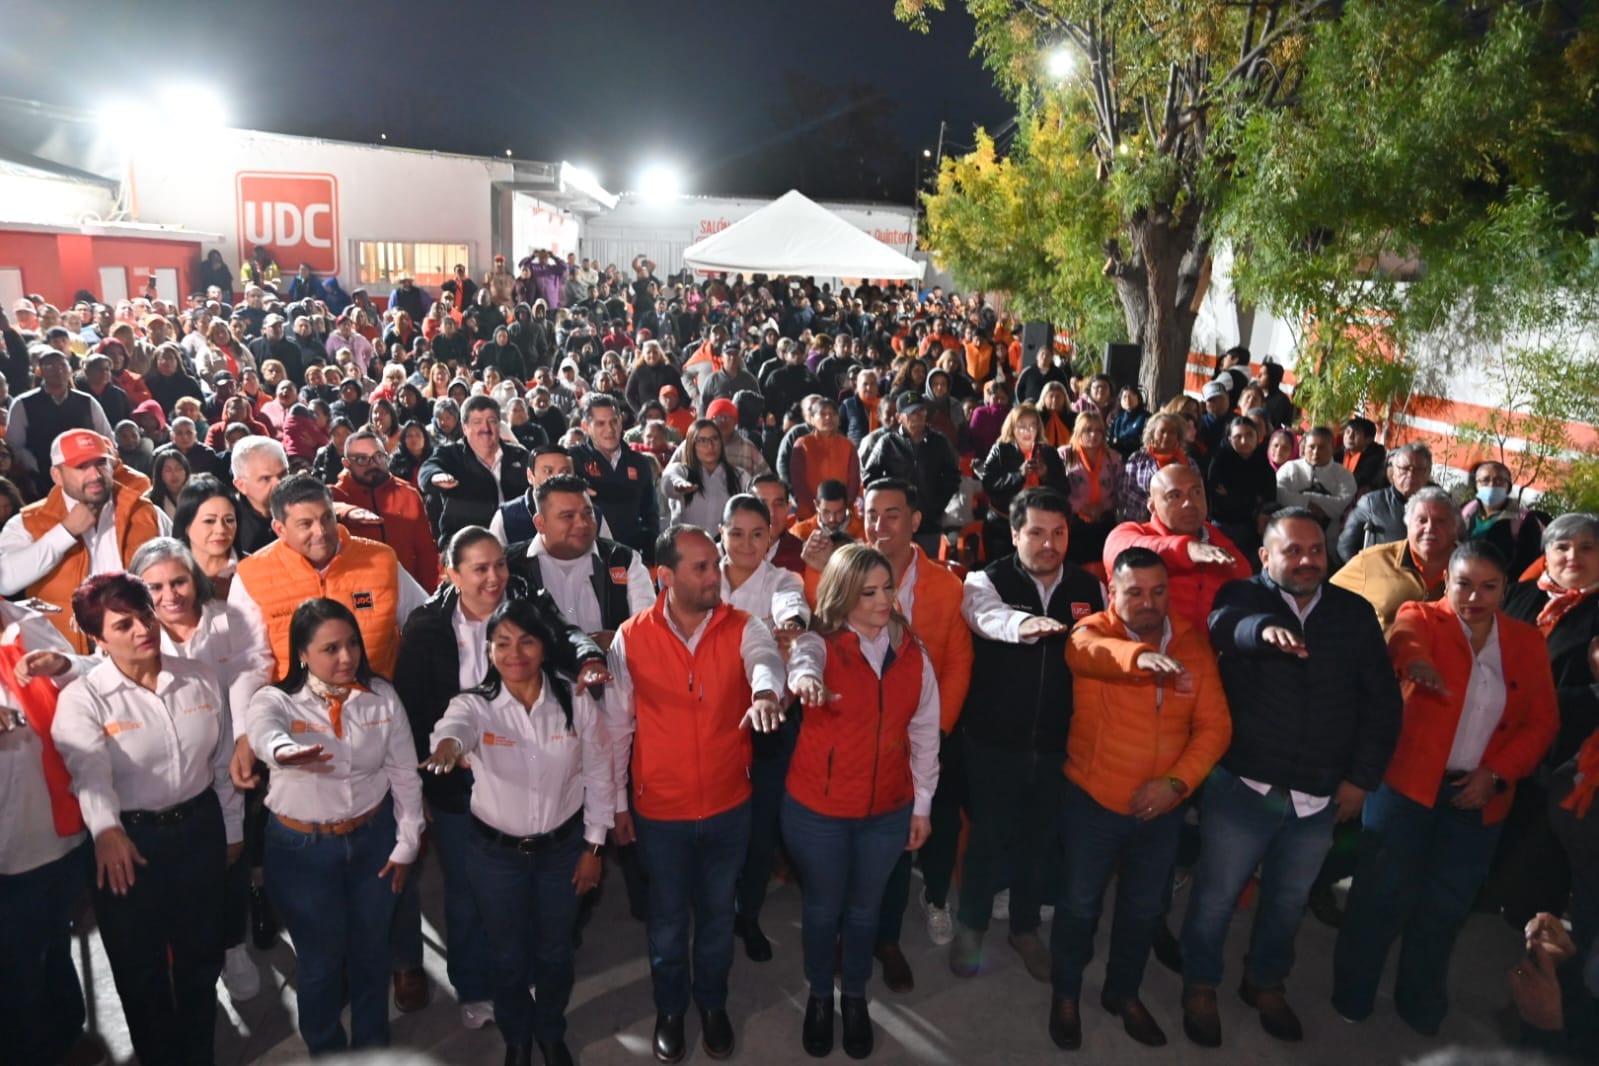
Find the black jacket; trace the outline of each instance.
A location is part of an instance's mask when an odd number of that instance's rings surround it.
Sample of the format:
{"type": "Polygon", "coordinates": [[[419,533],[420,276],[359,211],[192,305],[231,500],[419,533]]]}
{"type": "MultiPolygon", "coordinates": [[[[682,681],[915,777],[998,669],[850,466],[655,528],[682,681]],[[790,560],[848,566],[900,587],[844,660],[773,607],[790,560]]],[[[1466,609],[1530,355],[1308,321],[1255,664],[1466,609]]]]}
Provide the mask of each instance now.
{"type": "Polygon", "coordinates": [[[640,553],[648,565],[654,560],[654,541],[659,532],[660,521],[652,468],[643,456],[624,445],[621,449],[615,466],[597,449],[589,444],[571,450],[576,474],[588,483],[610,526],[613,538],[640,553]]]}
{"type": "MultiPolygon", "coordinates": [[[[1588,663],[1589,642],[1599,636],[1599,597],[1589,596],[1563,615],[1548,636],[1548,647],[1558,699],[1560,730],[1545,760],[1545,766],[1556,767],[1570,759],[1588,736],[1599,726],[1599,699],[1588,663]]],[[[1504,610],[1510,617],[1533,624],[1549,599],[1547,593],[1537,587],[1536,580],[1514,585],[1505,598],[1504,610]]]]}
{"type": "Polygon", "coordinates": [[[932,534],[941,531],[945,508],[960,486],[961,473],[958,459],[948,439],[938,432],[928,430],[919,444],[902,431],[895,429],[881,435],[863,464],[862,481],[867,484],[884,477],[906,479],[917,487],[921,520],[918,533],[932,534]]]}
{"type": "Polygon", "coordinates": [[[1369,791],[1380,785],[1399,736],[1404,705],[1380,626],[1368,600],[1325,582],[1318,602],[1303,626],[1267,574],[1245,581],[1233,581],[1221,587],[1208,623],[1233,724],[1232,741],[1220,765],[1240,777],[1316,796],[1331,796],[1343,780],[1369,791]],[[1310,655],[1302,659],[1261,642],[1261,633],[1269,626],[1281,626],[1302,636],[1310,655]]]}
{"type": "Polygon", "coordinates": [[[1391,484],[1383,488],[1361,496],[1347,516],[1338,540],[1338,555],[1347,562],[1366,547],[1403,540],[1407,536],[1404,520],[1405,499],[1391,484]]]}
{"type": "Polygon", "coordinates": [[[444,500],[438,530],[441,547],[456,532],[469,525],[488,527],[502,499],[511,499],[526,491],[529,453],[521,447],[502,442],[498,487],[492,472],[476,457],[465,440],[439,445],[422,465],[417,479],[425,492],[436,493],[444,500]],[[433,478],[442,473],[458,482],[454,488],[446,490],[434,485],[433,478]]]}
{"type": "MultiPolygon", "coordinates": [[[[636,554],[625,545],[603,538],[597,538],[590,558],[592,563],[591,584],[600,612],[602,629],[614,631],[631,615],[628,599],[628,588],[625,576],[636,554]],[[616,575],[620,573],[624,578],[618,582],[616,575]]],[[[546,595],[539,557],[530,556],[531,539],[513,542],[505,552],[511,574],[524,581],[532,589],[546,595]]]]}
{"type": "MultiPolygon", "coordinates": [[[[980,466],[980,479],[991,506],[998,516],[1008,519],[1011,502],[1025,486],[1026,477],[1022,452],[1016,444],[1000,441],[995,444],[980,466]]],[[[1056,450],[1041,444],[1034,447],[1035,455],[1043,464],[1045,469],[1039,479],[1040,486],[1053,489],[1065,496],[1071,495],[1063,464],[1056,450]]]]}
{"type": "MultiPolygon", "coordinates": [[[[403,628],[393,683],[405,707],[419,761],[430,753],[429,737],[453,697],[459,694],[459,651],[452,618],[459,599],[459,592],[447,581],[420,607],[411,614],[403,628]]],[[[529,589],[519,578],[513,577],[507,588],[507,597],[534,600],[555,632],[566,636],[567,647],[548,656],[545,665],[570,679],[582,662],[604,659],[604,653],[586,633],[566,621],[546,591],[529,589]]],[[[438,808],[454,813],[467,812],[471,785],[471,775],[457,771],[447,775],[422,774],[424,796],[438,808]]]]}
{"type": "MultiPolygon", "coordinates": [[[[1007,643],[988,639],[974,631],[971,686],[959,723],[974,743],[1009,751],[1064,753],[1073,709],[1071,676],[1065,661],[1067,632],[1026,643],[1007,643]]],[[[1069,625],[1103,609],[1101,587],[1097,579],[1067,564],[1045,610],[1033,580],[1021,567],[1015,553],[989,564],[983,571],[1006,604],[1031,615],[1046,615],[1069,625]]]]}

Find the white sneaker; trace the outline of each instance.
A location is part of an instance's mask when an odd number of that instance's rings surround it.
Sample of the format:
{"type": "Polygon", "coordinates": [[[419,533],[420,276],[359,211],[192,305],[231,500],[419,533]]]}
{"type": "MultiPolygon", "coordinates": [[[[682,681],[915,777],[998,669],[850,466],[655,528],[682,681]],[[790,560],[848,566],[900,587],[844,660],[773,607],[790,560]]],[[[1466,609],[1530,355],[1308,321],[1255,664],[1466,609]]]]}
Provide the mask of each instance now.
{"type": "Polygon", "coordinates": [[[993,898],[991,913],[992,919],[996,921],[1008,921],[1010,914],[1010,894],[1008,889],[996,893],[993,898]]]}
{"type": "Polygon", "coordinates": [[[244,944],[226,950],[222,974],[222,980],[230,999],[236,1003],[254,998],[260,991],[260,973],[244,944]]]}
{"type": "Polygon", "coordinates": [[[941,907],[930,904],[925,889],[921,897],[922,906],[926,914],[927,933],[933,944],[940,946],[948,946],[954,940],[954,925],[950,907],[946,905],[941,907]]]}
{"type": "Polygon", "coordinates": [[[1055,911],[1054,905],[1050,904],[1045,904],[1040,906],[1040,918],[1042,923],[1046,923],[1051,922],[1055,911]]]}
{"type": "Polygon", "coordinates": [[[473,1030],[477,1030],[494,1021],[494,1008],[492,1002],[488,1001],[462,1002],[459,1007],[460,1020],[463,1027],[473,1030]]]}

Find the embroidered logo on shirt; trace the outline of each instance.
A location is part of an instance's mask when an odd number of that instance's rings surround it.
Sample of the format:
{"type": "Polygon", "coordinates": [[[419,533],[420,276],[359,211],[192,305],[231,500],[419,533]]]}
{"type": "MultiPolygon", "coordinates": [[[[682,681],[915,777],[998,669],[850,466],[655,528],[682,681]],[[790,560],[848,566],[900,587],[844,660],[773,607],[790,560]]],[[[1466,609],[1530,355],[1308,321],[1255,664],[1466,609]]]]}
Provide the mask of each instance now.
{"type": "Polygon", "coordinates": [[[1071,614],[1074,621],[1088,617],[1093,612],[1091,604],[1082,602],[1071,602],[1071,614]]]}
{"type": "Polygon", "coordinates": [[[374,600],[373,593],[369,591],[356,591],[352,595],[353,607],[357,610],[371,610],[374,606],[374,600]]]}
{"type": "Polygon", "coordinates": [[[591,461],[585,464],[585,472],[588,477],[601,477],[601,471],[598,462],[591,461]]]}
{"type": "Polygon", "coordinates": [[[121,733],[135,731],[143,728],[143,723],[136,720],[108,721],[104,727],[105,736],[114,737],[121,733]]]}
{"type": "Polygon", "coordinates": [[[635,467],[629,466],[627,469],[627,475],[629,480],[638,480],[638,472],[635,467]]]}
{"type": "Polygon", "coordinates": [[[627,585],[627,569],[623,567],[612,567],[609,572],[613,583],[619,585],[627,585]]]}
{"type": "Polygon", "coordinates": [[[303,720],[293,720],[290,724],[290,730],[291,734],[315,733],[319,734],[330,735],[332,731],[330,726],[324,725],[303,720]]]}
{"type": "Polygon", "coordinates": [[[508,747],[514,747],[516,742],[514,738],[509,737],[486,731],[483,734],[482,742],[485,747],[501,746],[508,747]]]}

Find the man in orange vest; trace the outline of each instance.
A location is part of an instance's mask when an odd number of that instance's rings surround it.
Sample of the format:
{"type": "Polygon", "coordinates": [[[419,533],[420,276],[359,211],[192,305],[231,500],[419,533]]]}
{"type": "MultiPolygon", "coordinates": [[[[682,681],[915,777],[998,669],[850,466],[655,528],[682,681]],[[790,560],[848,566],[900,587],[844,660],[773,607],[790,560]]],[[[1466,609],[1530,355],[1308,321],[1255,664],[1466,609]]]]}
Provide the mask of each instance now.
{"type": "MultiPolygon", "coordinates": [[[[134,552],[152,537],[170,535],[171,525],[166,515],[140,494],[149,484],[142,476],[120,468],[109,440],[92,430],[74,429],[61,433],[50,446],[52,488],[46,498],[26,506],[0,530],[0,595],[11,596],[21,592],[63,609],[81,582],[96,574],[125,570],[134,552]]],[[[47,616],[79,654],[89,654],[88,639],[72,627],[70,611],[62,610],[47,616]]]]}
{"type": "Polygon", "coordinates": [[[685,1055],[683,1023],[691,995],[699,1009],[706,1052],[718,1060],[732,1054],[734,1034],[725,1006],[734,947],[735,884],[745,858],[751,826],[751,728],[770,733],[782,720],[787,678],[782,654],[765,623],[721,601],[720,553],[708,533],[694,526],[672,525],[656,541],[657,577],[663,589],[654,606],[623,622],[609,647],[613,683],[606,702],[620,783],[630,762],[632,812],[616,812],[615,839],[624,846],[637,838],[649,880],[648,935],[657,1018],[653,1053],[661,1062],[676,1063],[685,1055]],[[690,915],[695,925],[691,952],[690,915]]]}

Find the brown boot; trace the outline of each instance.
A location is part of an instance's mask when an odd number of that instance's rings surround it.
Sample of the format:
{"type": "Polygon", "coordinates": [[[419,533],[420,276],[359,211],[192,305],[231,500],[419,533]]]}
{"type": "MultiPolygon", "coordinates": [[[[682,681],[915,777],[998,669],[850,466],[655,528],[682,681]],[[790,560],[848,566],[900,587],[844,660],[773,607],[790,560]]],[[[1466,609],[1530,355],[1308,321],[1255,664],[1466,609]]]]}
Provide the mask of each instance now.
{"type": "Polygon", "coordinates": [[[418,1011],[427,1006],[430,998],[430,987],[428,979],[424,971],[419,968],[394,972],[392,977],[395,1007],[404,1014],[418,1011]]]}
{"type": "Polygon", "coordinates": [[[1052,1001],[1048,1029],[1052,1040],[1056,1046],[1064,1050],[1079,1050],[1082,1042],[1082,1030],[1077,998],[1055,996],[1052,1001]]]}
{"type": "Polygon", "coordinates": [[[1101,1005],[1110,1014],[1121,1017],[1127,1034],[1141,1044],[1151,1047],[1165,1046],[1168,1040],[1163,1031],[1148,1010],[1136,996],[1115,1000],[1102,993],[1101,1005]]]}
{"type": "Polygon", "coordinates": [[[1219,1048],[1222,1043],[1216,988],[1206,986],[1185,986],[1182,995],[1183,1025],[1185,1035],[1196,1045],[1207,1048],[1219,1048]]]}
{"type": "Polygon", "coordinates": [[[1281,985],[1271,988],[1257,988],[1246,980],[1240,984],[1239,994],[1245,1003],[1258,1010],[1262,1026],[1269,1035],[1286,1042],[1296,1042],[1303,1039],[1303,1030],[1301,1022],[1286,1000],[1285,991],[1281,985]]]}

